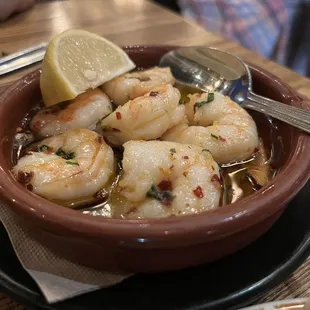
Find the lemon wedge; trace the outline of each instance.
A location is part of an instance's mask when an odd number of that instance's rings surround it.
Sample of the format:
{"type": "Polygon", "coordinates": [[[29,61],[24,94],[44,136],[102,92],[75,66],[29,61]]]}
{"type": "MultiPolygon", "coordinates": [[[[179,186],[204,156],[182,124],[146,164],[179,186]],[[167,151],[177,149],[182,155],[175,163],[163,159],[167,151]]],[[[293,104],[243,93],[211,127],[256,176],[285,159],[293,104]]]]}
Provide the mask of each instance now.
{"type": "Polygon", "coordinates": [[[135,68],[135,65],[125,52],[113,43],[99,35],[82,30],[72,29],[63,32],[54,37],[49,44],[42,64],[42,72],[40,80],[40,86],[44,102],[46,106],[51,106],[63,101],[71,100],[88,89],[97,87],[119,75],[127,72],[135,68]]]}

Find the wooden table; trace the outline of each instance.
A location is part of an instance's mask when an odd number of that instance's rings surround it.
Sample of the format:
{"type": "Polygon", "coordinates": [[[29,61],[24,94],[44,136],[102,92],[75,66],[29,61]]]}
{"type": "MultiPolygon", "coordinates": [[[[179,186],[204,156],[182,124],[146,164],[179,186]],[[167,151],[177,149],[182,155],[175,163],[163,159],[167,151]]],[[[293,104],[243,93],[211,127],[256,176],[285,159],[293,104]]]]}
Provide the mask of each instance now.
{"type": "MultiPolygon", "coordinates": [[[[55,1],[37,4],[34,8],[24,13],[15,16],[0,26],[0,51],[11,53],[43,41],[47,42],[55,35],[68,28],[82,28],[103,35],[114,42],[120,45],[147,44],[204,45],[214,46],[233,53],[272,72],[284,80],[301,94],[310,100],[310,80],[299,75],[290,70],[265,59],[229,40],[223,38],[213,33],[206,31],[198,26],[146,0],[69,0],[67,1],[55,1]]],[[[306,263],[293,274],[290,279],[281,284],[262,299],[269,300],[310,296],[310,260],[308,264],[306,263]],[[297,277],[299,282],[295,288],[297,277]]],[[[4,77],[0,77],[0,87],[8,84],[37,67],[37,65],[4,77]]],[[[0,310],[20,310],[25,309],[0,293],[0,310]]]]}

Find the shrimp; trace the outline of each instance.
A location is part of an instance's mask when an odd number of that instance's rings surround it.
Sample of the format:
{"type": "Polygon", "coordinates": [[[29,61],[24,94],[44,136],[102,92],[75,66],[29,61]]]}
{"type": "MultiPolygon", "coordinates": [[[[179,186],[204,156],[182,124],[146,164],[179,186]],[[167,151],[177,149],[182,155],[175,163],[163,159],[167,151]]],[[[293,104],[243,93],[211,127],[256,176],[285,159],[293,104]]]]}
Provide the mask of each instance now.
{"type": "Polygon", "coordinates": [[[62,134],[45,139],[35,146],[35,150],[29,152],[23,157],[19,159],[17,164],[13,167],[12,172],[19,182],[23,183],[28,189],[41,196],[51,200],[61,201],[63,205],[68,205],[75,200],[91,197],[105,186],[115,171],[114,155],[112,150],[104,141],[103,137],[94,132],[87,129],[71,129],[62,134]]]}
{"type": "Polygon", "coordinates": [[[130,209],[128,216],[130,218],[143,218],[164,217],[172,215],[181,215],[197,213],[218,207],[221,194],[221,182],[219,168],[209,152],[200,147],[193,145],[161,141],[129,141],[124,144],[123,167],[123,176],[119,182],[120,194],[133,203],[135,207],[130,209]]]}
{"type": "Polygon", "coordinates": [[[259,142],[258,134],[255,122],[247,112],[236,103],[229,98],[219,93],[204,93],[200,94],[189,95],[190,101],[185,104],[186,108],[186,113],[188,120],[185,119],[176,126],[167,131],[161,138],[162,140],[179,142],[184,143],[191,143],[202,147],[209,150],[217,162],[223,164],[245,160],[251,156],[257,149],[259,142]]]}
{"type": "Polygon", "coordinates": [[[119,105],[125,104],[128,100],[132,100],[145,94],[151,91],[154,87],[166,84],[174,85],[175,81],[174,77],[172,76],[170,68],[163,68],[155,67],[148,70],[129,73],[119,76],[108,82],[104,84],[102,88],[107,95],[112,99],[114,104],[119,105]]]}
{"type": "Polygon", "coordinates": [[[78,96],[63,109],[58,105],[40,110],[33,118],[30,125],[31,129],[42,137],[46,137],[62,133],[69,129],[80,128],[84,128],[92,130],[94,129],[98,121],[106,115],[112,112],[112,105],[109,98],[98,88],[96,88],[83,93],[78,96]]]}
{"type": "Polygon", "coordinates": [[[160,86],[156,87],[150,92],[143,96],[127,102],[125,105],[119,107],[113,112],[102,120],[98,125],[96,130],[102,134],[108,141],[114,145],[121,145],[127,141],[132,140],[144,140],[157,139],[162,135],[170,128],[182,121],[185,115],[185,105],[179,104],[180,96],[180,91],[169,84],[160,86]]]}

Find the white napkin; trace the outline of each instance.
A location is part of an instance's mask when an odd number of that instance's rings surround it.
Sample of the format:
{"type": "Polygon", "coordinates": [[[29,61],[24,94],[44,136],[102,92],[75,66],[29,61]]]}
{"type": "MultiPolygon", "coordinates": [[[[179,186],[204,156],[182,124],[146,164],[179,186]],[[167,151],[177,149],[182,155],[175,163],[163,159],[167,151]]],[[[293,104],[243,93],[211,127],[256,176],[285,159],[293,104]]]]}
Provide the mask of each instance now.
{"type": "Polygon", "coordinates": [[[45,246],[32,238],[28,233],[26,229],[20,226],[15,219],[15,215],[4,206],[0,205],[0,220],[3,224],[9,236],[14,249],[20,262],[24,268],[34,280],[36,282],[48,303],[55,303],[81,294],[117,284],[132,275],[129,274],[122,274],[99,271],[94,269],[88,268],[60,257],[45,246]]]}

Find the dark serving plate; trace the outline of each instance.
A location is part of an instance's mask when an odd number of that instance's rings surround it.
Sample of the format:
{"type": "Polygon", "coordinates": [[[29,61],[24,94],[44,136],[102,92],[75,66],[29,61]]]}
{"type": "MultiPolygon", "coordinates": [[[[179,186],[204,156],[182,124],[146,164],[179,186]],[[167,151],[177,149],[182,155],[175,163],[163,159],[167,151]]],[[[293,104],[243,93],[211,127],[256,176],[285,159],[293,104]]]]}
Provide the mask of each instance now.
{"type": "Polygon", "coordinates": [[[32,308],[30,309],[77,310],[98,309],[113,310],[146,309],[150,310],[177,309],[196,309],[237,309],[257,300],[260,296],[287,278],[310,254],[310,180],[306,185],[291,202],[283,214],[273,227],[264,235],[249,246],[233,255],[211,264],[176,272],[138,275],[128,279],[116,286],[90,293],[56,304],[48,305],[44,299],[35,283],[19,264],[3,226],[0,223],[0,290],[11,296],[15,300],[32,308]]]}

